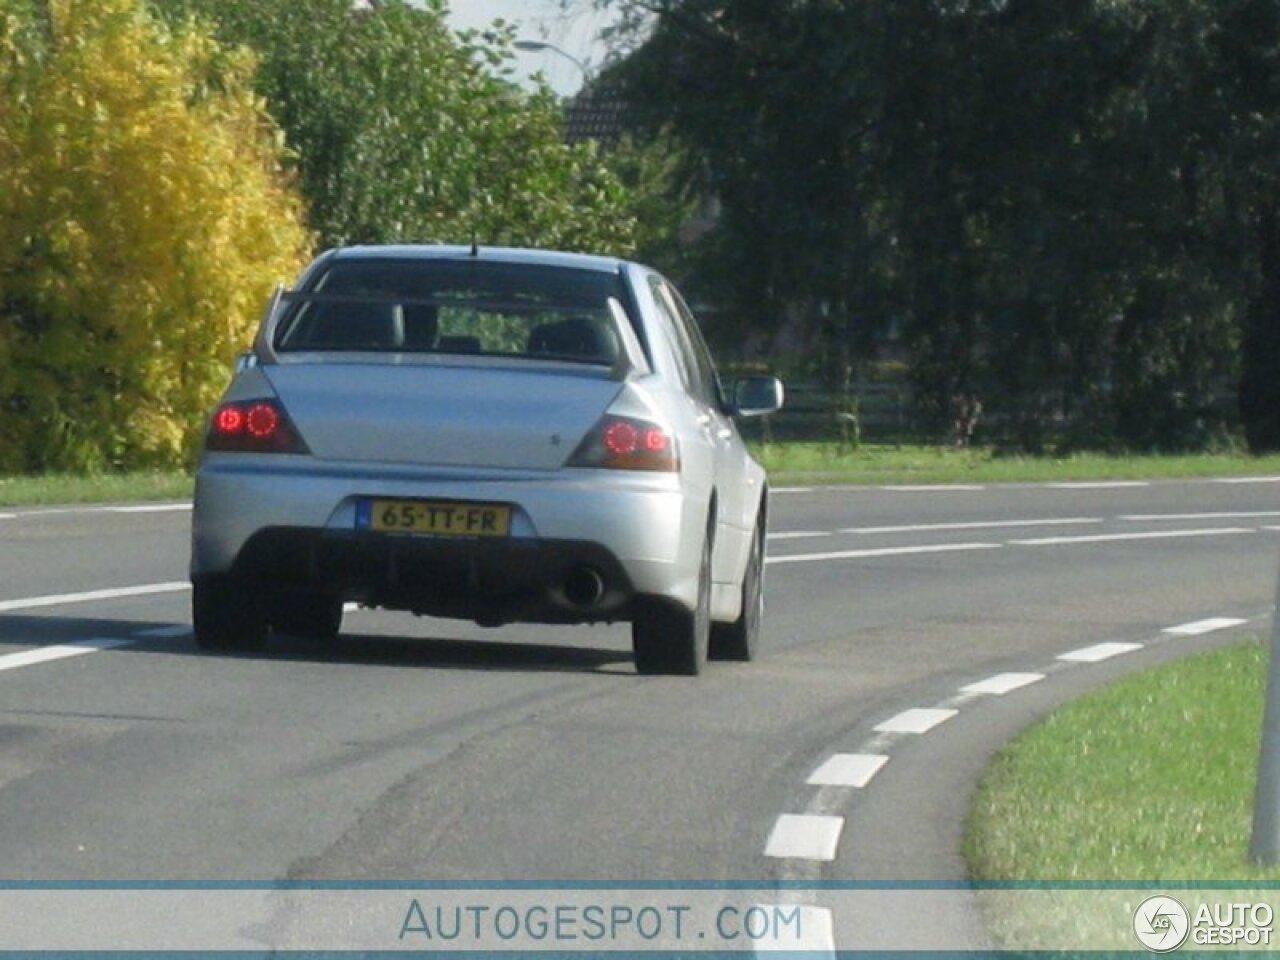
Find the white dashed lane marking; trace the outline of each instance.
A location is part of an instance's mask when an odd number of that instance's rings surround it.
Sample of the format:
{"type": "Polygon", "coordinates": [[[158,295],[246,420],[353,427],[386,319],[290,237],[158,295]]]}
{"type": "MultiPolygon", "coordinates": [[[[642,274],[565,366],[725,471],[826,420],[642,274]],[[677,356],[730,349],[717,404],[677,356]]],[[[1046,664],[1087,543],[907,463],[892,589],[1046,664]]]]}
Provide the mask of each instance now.
{"type": "Polygon", "coordinates": [[[131,506],[108,507],[104,508],[104,512],[124,514],[135,514],[181,512],[189,512],[193,509],[193,505],[189,503],[176,503],[174,504],[151,504],[131,506]]]}
{"type": "Polygon", "coordinates": [[[836,956],[832,913],[829,909],[807,904],[756,904],[755,906],[763,909],[766,916],[774,916],[777,909],[783,911],[783,916],[794,917],[794,930],[798,932],[798,937],[783,939],[764,938],[753,942],[753,953],[758,956],[770,956],[784,951],[790,955],[800,955],[809,960],[836,956]]]}
{"type": "Polygon", "coordinates": [[[1245,519],[1256,519],[1280,517],[1280,511],[1233,511],[1226,512],[1189,513],[1179,514],[1137,514],[1121,515],[1118,519],[1134,522],[1187,521],[1212,520],[1245,519]]]}
{"type": "Polygon", "coordinates": [[[855,788],[864,788],[888,761],[890,756],[883,754],[835,754],[813,771],[805,783],[816,786],[835,786],[855,788]]]}
{"type": "Polygon", "coordinates": [[[922,734],[957,715],[959,710],[946,708],[913,708],[902,712],[877,725],[872,729],[881,733],[899,733],[922,734]]]}
{"type": "Polygon", "coordinates": [[[95,638],[67,644],[47,646],[32,650],[0,656],[0,671],[7,671],[73,657],[128,645],[134,642],[128,639],[110,638],[95,638]]]}
{"type": "Polygon", "coordinates": [[[1163,633],[1176,636],[1196,636],[1241,625],[1248,622],[1244,619],[1219,617],[1206,619],[1163,629],[1163,633]]]}
{"type": "Polygon", "coordinates": [[[1055,537],[1015,540],[1010,541],[1011,545],[1032,547],[1106,543],[1111,542],[1138,541],[1251,534],[1255,532],[1252,528],[1229,527],[1223,528],[1116,534],[1106,534],[1072,537],[1055,537]]]}
{"type": "Polygon", "coordinates": [[[998,549],[1003,545],[992,543],[964,543],[960,544],[944,544],[891,548],[877,548],[767,557],[766,564],[798,563],[830,560],[886,557],[908,555],[947,553],[998,549]]]}
{"type": "Polygon", "coordinates": [[[988,489],[982,485],[948,484],[940,485],[890,485],[880,486],[881,490],[889,492],[934,493],[983,491],[988,489]]]}
{"type": "Polygon", "coordinates": [[[1143,488],[1151,486],[1148,481],[1078,481],[1076,482],[1058,482],[1046,484],[1049,489],[1068,490],[1097,490],[1143,488]]]}
{"type": "Polygon", "coordinates": [[[794,539],[829,537],[833,535],[831,531],[782,531],[768,534],[768,539],[772,541],[778,541],[794,539]]]}
{"type": "Polygon", "coordinates": [[[958,531],[985,529],[1018,528],[1048,526],[1083,525],[1099,524],[1105,522],[1100,518],[1052,518],[1033,520],[960,522],[896,526],[864,527],[843,528],[840,532],[860,535],[958,531]]]}
{"type": "Polygon", "coordinates": [[[74,593],[40,596],[0,601],[0,613],[39,608],[167,593],[191,590],[190,582],[183,581],[140,585],[129,587],[105,589],[74,593]]]}
{"type": "Polygon", "coordinates": [[[764,854],[772,858],[830,861],[834,860],[845,818],[839,816],[784,814],[777,818],[767,841],[764,854]]]}
{"type": "Polygon", "coordinates": [[[960,688],[961,694],[978,695],[990,695],[1001,696],[1007,693],[1030,685],[1045,679],[1045,674],[1039,673],[1027,673],[1011,672],[996,675],[985,680],[967,685],[960,688]]]}
{"type": "Polygon", "coordinates": [[[1078,663],[1098,663],[1113,657],[1137,651],[1143,649],[1144,645],[1140,643],[1110,642],[1105,642],[1074,650],[1060,655],[1056,659],[1063,661],[1078,663]]]}

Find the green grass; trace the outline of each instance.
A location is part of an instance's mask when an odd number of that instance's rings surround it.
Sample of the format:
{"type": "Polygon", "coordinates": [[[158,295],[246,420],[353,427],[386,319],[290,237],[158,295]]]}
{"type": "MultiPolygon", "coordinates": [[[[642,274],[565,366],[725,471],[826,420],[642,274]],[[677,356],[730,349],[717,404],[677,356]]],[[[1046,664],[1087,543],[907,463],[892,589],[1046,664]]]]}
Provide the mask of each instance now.
{"type": "Polygon", "coordinates": [[[0,506],[15,506],[63,503],[113,502],[177,499],[190,498],[194,482],[189,474],[175,473],[128,473],[85,476],[58,474],[39,476],[22,476],[0,477],[0,506]]]}
{"type": "MultiPolygon", "coordinates": [[[[791,442],[753,445],[753,449],[765,465],[774,484],[869,484],[1046,482],[1050,481],[1175,478],[1184,477],[1268,475],[1280,474],[1280,455],[1261,457],[1241,455],[1136,456],[1075,455],[1070,458],[998,456],[986,448],[964,449],[923,445],[905,446],[865,444],[855,450],[841,449],[837,443],[791,442]]],[[[0,477],[0,506],[60,503],[151,500],[190,497],[192,478],[180,472],[104,474],[84,477],[67,475],[0,477]]]]}
{"type": "Polygon", "coordinates": [[[1130,677],[1060,709],[1001,751],[983,780],[970,813],[966,853],[976,879],[1008,881],[1280,881],[1280,868],[1260,868],[1247,861],[1265,684],[1267,652],[1264,642],[1257,641],[1200,655],[1130,677]]]}
{"type": "Polygon", "coordinates": [[[942,446],[902,446],[867,444],[851,450],[836,443],[798,442],[752,445],[775,484],[982,483],[1175,478],[1280,474],[1280,456],[1253,457],[1243,454],[1164,456],[1113,456],[1083,453],[1064,458],[996,455],[988,448],[959,449],[942,446]]]}

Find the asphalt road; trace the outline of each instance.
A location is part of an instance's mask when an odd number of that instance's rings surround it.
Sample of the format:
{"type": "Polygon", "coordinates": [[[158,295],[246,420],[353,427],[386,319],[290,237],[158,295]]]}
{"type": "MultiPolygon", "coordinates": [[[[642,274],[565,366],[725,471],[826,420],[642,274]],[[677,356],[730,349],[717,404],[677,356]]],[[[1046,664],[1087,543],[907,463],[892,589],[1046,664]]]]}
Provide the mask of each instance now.
{"type": "MultiPolygon", "coordinates": [[[[0,510],[0,880],[552,880],[599,881],[958,880],[965,876],[958,843],[967,798],[993,749],[1050,706],[1119,673],[1266,627],[1275,590],[1280,532],[1280,477],[1250,482],[1187,481],[1137,485],[783,490],[775,494],[771,521],[766,655],[755,665],[714,664],[702,678],[637,678],[630,664],[627,628],[481,627],[364,610],[348,613],[336,653],[285,637],[262,656],[198,654],[190,638],[185,579],[189,516],[180,506],[137,509],[0,510]],[[826,764],[826,785],[808,782],[826,764]]],[[[943,921],[981,945],[980,923],[962,908],[943,921]]]]}

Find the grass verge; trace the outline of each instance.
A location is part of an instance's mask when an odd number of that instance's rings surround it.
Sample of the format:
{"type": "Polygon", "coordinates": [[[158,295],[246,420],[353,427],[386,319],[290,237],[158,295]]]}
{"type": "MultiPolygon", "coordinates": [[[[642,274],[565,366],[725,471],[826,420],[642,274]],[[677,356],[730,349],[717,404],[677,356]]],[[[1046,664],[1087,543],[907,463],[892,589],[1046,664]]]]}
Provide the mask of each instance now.
{"type": "Polygon", "coordinates": [[[1255,641],[1199,655],[1129,677],[1058,710],[1003,749],[986,774],[970,812],[965,852],[976,879],[1006,881],[1280,881],[1280,868],[1260,868],[1247,862],[1266,675],[1267,644],[1255,641]]]}
{"type": "Polygon", "coordinates": [[[753,444],[754,451],[769,471],[773,484],[985,483],[1090,480],[1163,479],[1221,476],[1280,475],[1280,456],[1251,457],[1247,455],[1121,456],[1079,454],[1064,458],[996,455],[990,448],[959,449],[942,446],[903,446],[864,444],[855,449],[842,448],[838,443],[789,443],[753,444]]]}
{"type": "Polygon", "coordinates": [[[22,476],[0,477],[0,506],[16,506],[50,504],[186,499],[192,495],[193,483],[191,476],[183,473],[124,473],[86,476],[55,474],[39,476],[22,476]]]}
{"type": "MultiPolygon", "coordinates": [[[[768,469],[773,484],[919,484],[1030,482],[1179,478],[1217,476],[1280,475],[1280,456],[1250,457],[1245,455],[1131,456],[1076,455],[1068,458],[997,456],[987,448],[959,449],[935,446],[902,446],[865,444],[854,450],[842,449],[838,443],[791,442],[753,445],[753,450],[768,469]]],[[[193,490],[191,476],[174,472],[106,474],[82,477],[67,475],[0,477],[0,506],[188,498],[193,490]]]]}

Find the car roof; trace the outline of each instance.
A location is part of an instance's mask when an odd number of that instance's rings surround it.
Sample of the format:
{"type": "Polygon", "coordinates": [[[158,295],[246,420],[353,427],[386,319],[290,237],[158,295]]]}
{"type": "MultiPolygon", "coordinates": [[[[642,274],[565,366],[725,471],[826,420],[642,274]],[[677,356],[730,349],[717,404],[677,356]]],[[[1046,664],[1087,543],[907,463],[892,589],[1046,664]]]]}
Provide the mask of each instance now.
{"type": "Polygon", "coordinates": [[[567,268],[613,273],[620,272],[626,262],[618,258],[540,249],[479,246],[475,248],[459,245],[423,245],[361,245],[338,248],[329,252],[328,261],[343,260],[393,259],[402,260],[468,260],[567,268]]]}

